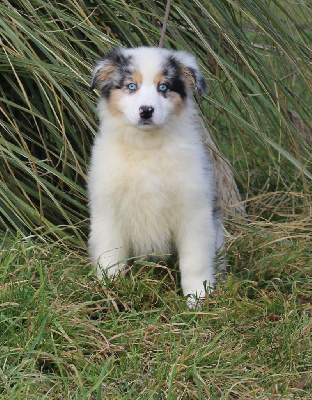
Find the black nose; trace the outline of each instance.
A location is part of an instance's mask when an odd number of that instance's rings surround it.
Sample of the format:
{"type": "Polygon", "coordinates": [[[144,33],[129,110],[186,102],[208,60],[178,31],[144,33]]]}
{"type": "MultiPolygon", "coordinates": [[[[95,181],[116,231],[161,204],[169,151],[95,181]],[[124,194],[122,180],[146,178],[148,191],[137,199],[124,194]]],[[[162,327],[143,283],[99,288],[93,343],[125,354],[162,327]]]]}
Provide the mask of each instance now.
{"type": "Polygon", "coordinates": [[[140,117],[144,119],[148,119],[151,118],[154,111],[154,108],[152,106],[148,106],[142,105],[141,107],[140,105],[139,111],[140,117]]]}

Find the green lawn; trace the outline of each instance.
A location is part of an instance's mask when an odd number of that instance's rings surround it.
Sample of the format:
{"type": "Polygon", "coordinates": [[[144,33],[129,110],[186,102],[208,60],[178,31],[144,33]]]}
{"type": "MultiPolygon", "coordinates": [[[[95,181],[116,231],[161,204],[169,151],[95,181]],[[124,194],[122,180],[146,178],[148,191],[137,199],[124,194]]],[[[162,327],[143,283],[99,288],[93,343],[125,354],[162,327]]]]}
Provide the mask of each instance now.
{"type": "Polygon", "coordinates": [[[192,311],[188,310],[178,284],[179,275],[175,266],[169,270],[163,265],[147,266],[137,271],[131,270],[113,282],[106,282],[106,286],[99,283],[93,276],[84,251],[69,251],[63,248],[61,243],[50,244],[27,240],[6,238],[6,244],[0,251],[1,278],[0,319],[1,344],[0,361],[0,399],[241,399],[311,399],[312,388],[311,373],[312,362],[311,341],[312,322],[310,261],[312,252],[305,241],[295,245],[289,238],[276,241],[271,231],[265,239],[260,233],[247,233],[243,231],[232,235],[235,240],[229,247],[229,257],[240,257],[237,252],[249,242],[249,247],[240,255],[245,260],[249,254],[250,264],[237,268],[233,267],[201,309],[192,311]]]}

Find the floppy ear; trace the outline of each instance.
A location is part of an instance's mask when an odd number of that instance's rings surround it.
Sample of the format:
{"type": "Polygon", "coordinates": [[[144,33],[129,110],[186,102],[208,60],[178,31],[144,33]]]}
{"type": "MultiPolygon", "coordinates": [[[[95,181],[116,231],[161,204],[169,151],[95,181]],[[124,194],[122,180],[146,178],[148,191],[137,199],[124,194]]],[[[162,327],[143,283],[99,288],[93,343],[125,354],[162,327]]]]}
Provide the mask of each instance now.
{"type": "Polygon", "coordinates": [[[191,85],[200,95],[204,95],[206,91],[207,87],[207,86],[206,82],[199,69],[195,69],[191,67],[185,67],[183,71],[184,75],[185,75],[186,79],[191,85]]]}
{"type": "Polygon", "coordinates": [[[97,62],[93,71],[90,87],[90,91],[97,87],[102,88],[113,72],[115,68],[115,67],[111,60],[103,57],[102,59],[97,62]]]}
{"type": "Polygon", "coordinates": [[[198,65],[196,59],[192,54],[181,51],[177,51],[176,54],[178,60],[182,66],[182,72],[186,80],[193,89],[197,91],[200,95],[204,95],[207,89],[207,85],[198,65]]]}
{"type": "Polygon", "coordinates": [[[111,87],[114,82],[118,78],[116,73],[117,67],[121,67],[127,65],[127,59],[124,55],[121,48],[117,48],[104,55],[96,64],[93,73],[90,87],[90,91],[97,87],[100,89],[107,89],[111,87]]]}

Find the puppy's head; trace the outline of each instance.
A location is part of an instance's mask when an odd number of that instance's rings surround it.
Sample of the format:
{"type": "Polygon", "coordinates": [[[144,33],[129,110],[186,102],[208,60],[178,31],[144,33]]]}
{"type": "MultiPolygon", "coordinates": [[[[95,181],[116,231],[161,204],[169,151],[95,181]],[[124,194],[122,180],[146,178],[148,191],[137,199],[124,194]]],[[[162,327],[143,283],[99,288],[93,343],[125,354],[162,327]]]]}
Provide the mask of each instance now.
{"type": "Polygon", "coordinates": [[[96,87],[100,89],[102,97],[111,116],[122,118],[126,124],[136,126],[141,129],[153,129],[165,125],[172,115],[178,115],[187,104],[196,89],[201,95],[205,92],[206,84],[194,57],[185,52],[157,48],[141,47],[132,49],[119,48],[110,52],[97,63],[94,70],[91,85],[91,89],[96,87]]]}

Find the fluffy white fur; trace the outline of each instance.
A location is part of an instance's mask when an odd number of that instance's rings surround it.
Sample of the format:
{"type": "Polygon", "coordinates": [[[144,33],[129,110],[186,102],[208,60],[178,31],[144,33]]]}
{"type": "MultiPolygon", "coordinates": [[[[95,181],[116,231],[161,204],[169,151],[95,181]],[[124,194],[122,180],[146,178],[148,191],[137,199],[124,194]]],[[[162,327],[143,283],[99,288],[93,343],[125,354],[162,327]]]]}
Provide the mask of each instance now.
{"type": "MultiPolygon", "coordinates": [[[[194,57],[184,52],[174,52],[157,48],[119,49],[130,64],[131,76],[141,76],[141,83],[135,82],[138,89],[130,93],[128,89],[129,76],[122,87],[111,88],[109,95],[100,97],[98,109],[100,123],[99,134],[94,141],[88,180],[88,187],[90,202],[91,228],[89,243],[90,258],[97,266],[97,275],[100,280],[104,273],[113,276],[126,265],[126,258],[154,253],[161,254],[178,252],[182,290],[185,295],[192,294],[201,298],[205,293],[205,287],[214,287],[214,268],[216,249],[222,246],[223,237],[221,220],[215,210],[215,181],[213,168],[209,163],[196,122],[197,112],[192,99],[192,92],[202,78],[194,57]],[[155,80],[164,69],[164,65],[171,56],[176,61],[186,93],[186,98],[168,89],[165,95],[159,91],[159,83],[155,80]],[[142,105],[152,106],[155,112],[145,125],[139,124],[142,118],[139,110],[142,105]]],[[[101,59],[94,71],[93,84],[100,88],[112,79],[118,65],[118,60],[108,58],[101,59]]],[[[194,298],[190,297],[189,305],[194,306],[194,298]]]]}

